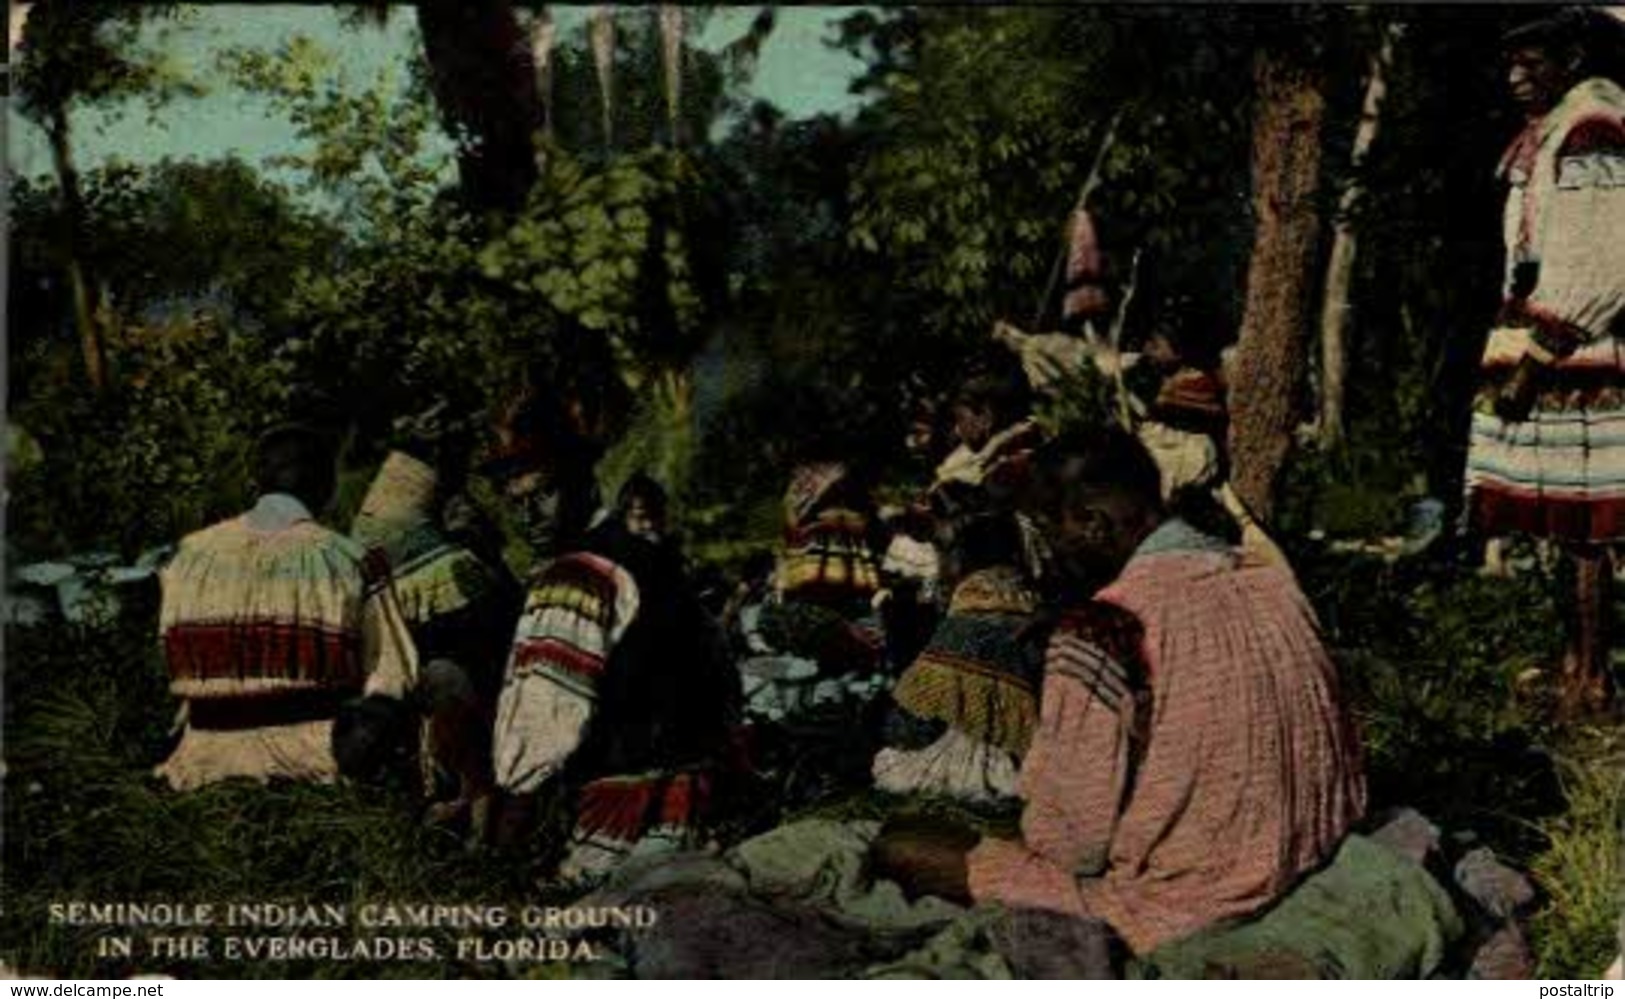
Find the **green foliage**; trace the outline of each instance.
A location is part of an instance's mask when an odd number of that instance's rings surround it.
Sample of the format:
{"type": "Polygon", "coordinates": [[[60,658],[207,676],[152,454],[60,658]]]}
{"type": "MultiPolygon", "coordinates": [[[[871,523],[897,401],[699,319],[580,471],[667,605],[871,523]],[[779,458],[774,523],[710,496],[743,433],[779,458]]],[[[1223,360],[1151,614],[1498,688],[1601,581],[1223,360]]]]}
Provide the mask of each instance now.
{"type": "MultiPolygon", "coordinates": [[[[673,146],[657,7],[640,9],[625,7],[615,10],[616,39],[611,117],[613,143],[605,143],[600,86],[589,40],[590,25],[586,24],[559,39],[553,54],[552,133],[559,146],[584,159],[600,159],[657,146],[673,146]]],[[[682,49],[681,91],[676,144],[689,148],[706,145],[721,121],[734,109],[736,89],[750,74],[731,66],[717,55],[685,44],[682,49]]],[[[689,39],[699,33],[709,12],[702,8],[686,8],[689,39]]]]}
{"type": "Polygon", "coordinates": [[[143,20],[156,16],[177,16],[172,4],[138,6],[106,0],[77,0],[70,2],[33,4],[25,25],[13,78],[21,114],[49,130],[62,127],[67,110],[74,104],[125,96],[142,97],[153,107],[175,96],[198,95],[202,88],[167,61],[138,43],[143,20]]]}
{"type": "Polygon", "coordinates": [[[1038,399],[1034,408],[1034,417],[1049,435],[1058,435],[1069,431],[1099,427],[1119,422],[1121,412],[1117,387],[1092,364],[1075,370],[1056,373],[1048,394],[1038,399]]]}
{"type": "Polygon", "coordinates": [[[1538,747],[1550,744],[1552,734],[1537,704],[1519,696],[1525,673],[1553,662],[1562,643],[1553,581],[1538,576],[1511,580],[1448,576],[1414,563],[1318,556],[1304,551],[1295,562],[1306,591],[1317,608],[1329,642],[1340,654],[1344,679],[1362,721],[1374,802],[1414,806],[1447,828],[1469,828],[1489,836],[1497,848],[1524,858],[1539,851],[1526,821],[1562,809],[1549,758],[1538,747]]]}
{"type": "Polygon", "coordinates": [[[275,109],[285,114],[308,149],[271,158],[267,165],[294,172],[306,191],[334,198],[350,225],[364,232],[388,224],[396,213],[431,201],[445,177],[450,161],[449,143],[436,142],[435,115],[420,62],[409,63],[404,81],[388,70],[359,87],[347,78],[338,55],[303,36],[294,36],[274,53],[255,48],[225,50],[218,58],[219,67],[247,92],[267,98],[275,109]]]}
{"type": "Polygon", "coordinates": [[[1171,287],[1183,284],[1224,305],[1235,300],[1236,245],[1244,239],[1245,149],[1246,61],[1223,14],[1193,20],[1167,11],[1131,12],[1121,8],[937,9],[917,11],[889,23],[864,14],[850,22],[846,43],[857,50],[870,43],[890,54],[869,81],[879,96],[865,120],[877,133],[854,180],[855,216],[849,239],[884,263],[898,284],[919,296],[925,322],[943,337],[981,337],[998,316],[1029,324],[1039,311],[1064,224],[1106,139],[1110,120],[1122,115],[1090,204],[1114,253],[1148,249],[1157,261],[1157,280],[1171,287]]]}
{"type": "Polygon", "coordinates": [[[479,411],[535,370],[549,370],[563,383],[586,384],[598,377],[597,397],[621,420],[628,414],[628,392],[681,372],[704,336],[709,294],[692,265],[684,200],[697,182],[693,169],[673,154],[653,150],[595,170],[556,153],[529,206],[507,226],[493,230],[429,203],[415,206],[383,221],[347,249],[343,267],[301,275],[289,308],[303,333],[288,343],[284,354],[316,394],[338,402],[374,441],[393,417],[424,408],[433,397],[454,399],[464,411],[479,411]],[[346,391],[360,383],[370,388],[364,399],[346,391]]]}
{"type": "MultiPolygon", "coordinates": [[[[188,312],[199,306],[221,311],[247,324],[281,332],[287,324],[286,309],[295,274],[304,266],[323,267],[336,235],[332,227],[292,202],[288,192],[239,159],[203,163],[167,160],[144,168],[110,164],[82,175],[85,234],[77,251],[105,286],[112,302],[130,314],[188,312]]],[[[60,277],[70,250],[56,185],[21,177],[10,190],[14,263],[33,279],[15,287],[20,314],[30,317],[13,335],[13,347],[49,335],[46,318],[68,311],[68,291],[60,277]]]]}
{"type": "Polygon", "coordinates": [[[73,390],[60,353],[34,366],[9,414],[35,439],[45,459],[14,477],[7,539],[34,555],[59,555],[89,547],[117,550],[130,557],[244,508],[252,498],[251,445],[286,399],[288,368],[270,357],[257,339],[226,327],[206,313],[189,318],[150,324],[119,323],[109,330],[109,347],[119,366],[122,390],[114,397],[98,399],[73,390]]]}

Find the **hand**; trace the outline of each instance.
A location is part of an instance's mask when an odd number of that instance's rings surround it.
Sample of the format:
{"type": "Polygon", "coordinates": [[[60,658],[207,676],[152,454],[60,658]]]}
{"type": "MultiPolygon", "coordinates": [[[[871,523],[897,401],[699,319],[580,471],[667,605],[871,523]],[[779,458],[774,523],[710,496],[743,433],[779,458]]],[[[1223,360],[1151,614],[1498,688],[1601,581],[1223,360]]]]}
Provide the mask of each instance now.
{"type": "Polygon", "coordinates": [[[896,881],[909,899],[933,896],[960,903],[970,903],[966,857],[981,839],[978,833],[950,822],[914,817],[891,820],[881,831],[871,848],[872,871],[876,877],[896,881]]]}
{"type": "Polygon", "coordinates": [[[1494,402],[1494,413],[1503,421],[1509,423],[1519,423],[1528,419],[1539,391],[1544,369],[1538,361],[1526,355],[1519,362],[1513,373],[1501,389],[1494,402]]]}

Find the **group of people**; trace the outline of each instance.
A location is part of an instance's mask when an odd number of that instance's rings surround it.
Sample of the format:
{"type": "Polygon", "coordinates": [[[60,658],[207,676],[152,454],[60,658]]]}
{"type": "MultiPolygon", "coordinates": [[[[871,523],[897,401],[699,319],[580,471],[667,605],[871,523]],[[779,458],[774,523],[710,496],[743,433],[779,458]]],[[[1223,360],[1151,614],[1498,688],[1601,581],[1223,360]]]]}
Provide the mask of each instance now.
{"type": "MultiPolygon", "coordinates": [[[[473,445],[455,433],[409,433],[383,464],[348,535],[316,522],[335,486],[333,442],[309,427],[279,427],[259,442],[259,500],[249,512],[186,538],[163,575],[162,635],[174,693],[184,704],[178,744],[159,772],[180,791],[227,779],[378,779],[414,760],[435,821],[462,822],[493,842],[542,844],[565,879],[594,879],[637,855],[699,844],[749,761],[750,710],[742,689],[754,659],[799,660],[814,677],[863,680],[882,706],[873,787],[903,799],[948,797],[967,806],[1020,809],[1019,835],[1003,839],[906,810],[873,840],[872,871],[914,895],[1061,914],[1100,926],[1137,953],[1270,906],[1332,857],[1367,806],[1360,748],[1314,616],[1284,557],[1225,483],[1223,364],[1173,331],[1131,356],[1069,334],[1031,335],[1001,323],[993,337],[1011,364],[972,371],[934,422],[950,435],[930,484],[883,517],[859,473],[838,455],[814,454],[796,468],[786,493],[784,531],[768,581],[745,586],[720,616],[701,600],[668,530],[667,495],[655,481],[636,475],[600,510],[587,461],[568,461],[515,426],[479,468],[502,486],[537,562],[522,585],[504,564],[501,535],[464,494],[473,445]],[[1131,425],[1046,434],[1030,411],[1055,365],[1092,366],[1118,386],[1131,425]]],[[[1572,667],[1595,675],[1605,544],[1620,532],[1618,442],[1608,435],[1623,365],[1610,331],[1625,295],[1613,221],[1625,202],[1625,92],[1586,73],[1581,38],[1560,24],[1512,40],[1512,86],[1533,117],[1503,166],[1511,183],[1506,320],[1490,340],[1484,410],[1475,416],[1468,508],[1478,524],[1570,538],[1579,559],[1582,603],[1572,667]]]]}
{"type": "MultiPolygon", "coordinates": [[[[902,822],[876,841],[875,868],[911,891],[1097,916],[1137,948],[1265,904],[1326,857],[1365,804],[1358,749],[1343,714],[1334,671],[1290,571],[1236,543],[1178,517],[1180,494],[1138,438],[1118,428],[1048,437],[1027,412],[1028,388],[1018,371],[974,373],[951,402],[953,446],[916,502],[888,529],[861,481],[842,460],[808,460],[792,476],[772,579],[749,606],[760,639],[823,676],[877,678],[867,691],[886,702],[874,787],[904,799],[930,797],[1023,809],[1021,839],[977,841],[963,829],[902,822]],[[915,558],[889,561],[887,552],[913,541],[915,558]]],[[[498,846],[528,843],[549,855],[563,881],[591,881],[634,856],[698,845],[750,762],[740,660],[742,605],[719,618],[701,601],[669,532],[666,492],[641,474],[585,523],[560,523],[558,502],[529,495],[555,488],[542,448],[505,446],[478,466],[507,488],[517,511],[546,510],[549,541],[522,587],[506,569],[500,535],[464,494],[472,449],[458,434],[409,433],[385,459],[347,535],[316,522],[334,490],[333,442],[309,427],[285,426],[259,443],[260,499],[249,512],[185,538],[163,575],[162,634],[174,692],[185,707],[178,745],[158,770],[179,791],[225,779],[376,780],[415,767],[434,822],[461,822],[498,846]]]]}

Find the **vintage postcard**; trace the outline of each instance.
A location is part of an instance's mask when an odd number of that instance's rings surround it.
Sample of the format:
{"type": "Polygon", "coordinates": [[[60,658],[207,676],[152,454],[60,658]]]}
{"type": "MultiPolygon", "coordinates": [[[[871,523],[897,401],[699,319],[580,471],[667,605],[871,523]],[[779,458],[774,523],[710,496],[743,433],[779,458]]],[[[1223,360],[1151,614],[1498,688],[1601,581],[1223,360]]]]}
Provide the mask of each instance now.
{"type": "Polygon", "coordinates": [[[1619,978],[1625,571],[1625,8],[1464,5],[546,5],[508,0],[255,3],[11,2],[6,70],[3,847],[0,962],[7,976],[45,978],[1619,978]]]}

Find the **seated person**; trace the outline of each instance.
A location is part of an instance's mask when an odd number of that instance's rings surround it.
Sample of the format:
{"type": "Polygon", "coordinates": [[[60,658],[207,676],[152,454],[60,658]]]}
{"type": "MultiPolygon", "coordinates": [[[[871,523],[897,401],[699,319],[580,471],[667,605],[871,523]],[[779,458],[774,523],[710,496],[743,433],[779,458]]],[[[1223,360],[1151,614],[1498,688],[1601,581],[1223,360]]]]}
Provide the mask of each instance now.
{"type": "Polygon", "coordinates": [[[712,793],[715,766],[726,751],[739,700],[738,677],[718,652],[674,552],[627,530],[624,517],[613,517],[588,532],[578,549],[550,562],[532,582],[514,640],[497,711],[493,761],[497,783],[508,799],[501,831],[510,840],[525,826],[541,794],[554,791],[567,801],[574,825],[560,874],[568,880],[605,873],[633,851],[691,845],[712,793]]]}
{"type": "Polygon", "coordinates": [[[895,824],[881,835],[874,854],[878,871],[916,892],[1103,921],[1138,955],[1224,920],[1262,910],[1330,858],[1366,803],[1359,748],[1342,709],[1335,670],[1321,642],[1312,612],[1290,575],[1201,534],[1163,511],[1158,470],[1141,444],[1120,430],[1061,437],[1040,456],[1029,503],[1052,542],[1067,593],[1065,611],[1048,644],[1038,725],[1018,783],[1025,806],[1020,840],[984,839],[952,827],[895,824]]]}
{"type": "Polygon", "coordinates": [[[1038,716],[1039,657],[1030,653],[1024,634],[1032,626],[1039,599],[1025,573],[1021,530],[1011,514],[997,510],[978,488],[950,486],[937,495],[938,544],[946,554],[944,580],[952,592],[947,614],[918,658],[905,671],[891,694],[897,706],[888,731],[890,746],[877,754],[872,768],[876,786],[888,792],[951,796],[982,805],[1016,797],[1016,773],[1020,758],[1028,748],[1038,716]]]}
{"type": "MultiPolygon", "coordinates": [[[[976,364],[970,377],[957,390],[951,407],[953,436],[960,444],[938,467],[929,493],[934,495],[954,482],[1008,493],[1017,488],[1026,475],[1033,450],[1042,442],[1043,432],[1031,415],[1031,394],[1020,370],[1002,357],[989,357],[976,364]]],[[[1027,572],[1036,579],[1045,575],[1048,556],[1043,540],[1024,514],[1016,514],[1023,532],[1027,572]]]]}
{"type": "Polygon", "coordinates": [[[951,433],[959,445],[937,466],[933,490],[951,481],[981,487],[1023,463],[1042,438],[1041,431],[1031,417],[1031,396],[1021,373],[1012,366],[989,360],[979,365],[953,396],[951,433]]]}
{"type": "Polygon", "coordinates": [[[494,546],[468,535],[480,512],[461,496],[471,446],[455,432],[431,433],[419,427],[386,459],[368,491],[352,528],[352,538],[389,556],[402,609],[424,665],[422,692],[429,718],[426,782],[433,797],[442,781],[457,783],[451,799],[430,812],[435,819],[451,818],[485,802],[492,787],[490,744],[492,722],[510,637],[519,613],[519,588],[494,546]]]}
{"type": "Polygon", "coordinates": [[[884,639],[871,603],[880,587],[877,528],[869,496],[846,463],[838,461],[805,462],[796,469],[785,498],[786,535],[774,569],[773,596],[762,609],[758,623],[760,636],[775,652],[814,661],[825,676],[874,673],[883,663],[884,639]]]}
{"type": "Polygon", "coordinates": [[[1285,568],[1288,560],[1229,485],[1227,466],[1227,389],[1222,355],[1212,337],[1186,317],[1193,307],[1186,298],[1174,298],[1164,303],[1158,323],[1140,352],[1121,352],[1101,341],[1058,334],[1027,334],[1005,323],[997,323],[993,337],[1020,356],[1036,390],[1052,393],[1064,390],[1064,373],[1089,365],[1101,375],[1116,381],[1123,395],[1123,409],[1159,469],[1163,499],[1209,531],[1238,536],[1244,549],[1285,568]],[[1033,374],[1037,368],[1057,373],[1041,380],[1033,374]]]}
{"type": "Polygon", "coordinates": [[[335,451],[329,438],[308,428],[286,425],[263,436],[258,447],[259,500],[249,512],[187,536],[162,574],[161,633],[174,695],[184,701],[185,727],[180,743],[158,772],[180,791],[232,778],[332,781],[339,772],[332,735],[342,704],[363,694],[398,704],[415,688],[418,656],[391,583],[387,557],[317,523],[313,516],[331,499],[335,481],[335,451]]]}
{"type": "Polygon", "coordinates": [[[573,549],[592,523],[601,502],[594,471],[603,446],[581,427],[576,412],[565,395],[547,388],[523,390],[500,411],[493,429],[495,438],[483,452],[478,469],[501,492],[526,528],[523,540],[538,566],[573,549]]]}
{"type": "Polygon", "coordinates": [[[669,499],[663,487],[648,475],[640,472],[630,477],[618,493],[615,513],[621,517],[627,532],[658,544],[665,540],[669,531],[668,512],[669,499]]]}

